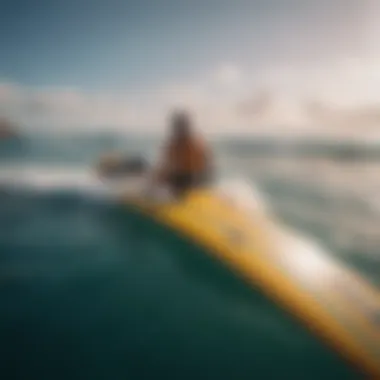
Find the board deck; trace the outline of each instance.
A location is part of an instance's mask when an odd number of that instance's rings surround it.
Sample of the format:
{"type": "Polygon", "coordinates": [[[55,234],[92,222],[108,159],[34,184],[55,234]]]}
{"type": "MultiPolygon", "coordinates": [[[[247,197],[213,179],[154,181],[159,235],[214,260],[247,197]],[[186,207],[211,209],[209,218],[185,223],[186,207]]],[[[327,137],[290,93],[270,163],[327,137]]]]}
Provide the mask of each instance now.
{"type": "Polygon", "coordinates": [[[192,240],[209,254],[222,262],[242,277],[252,286],[260,289],[269,297],[301,321],[367,375],[380,379],[380,292],[351,269],[336,261],[315,246],[279,228],[269,219],[258,213],[247,212],[237,207],[231,199],[218,194],[211,190],[193,191],[187,198],[180,201],[159,204],[129,197],[122,199],[125,204],[167,226],[180,235],[192,240]]]}

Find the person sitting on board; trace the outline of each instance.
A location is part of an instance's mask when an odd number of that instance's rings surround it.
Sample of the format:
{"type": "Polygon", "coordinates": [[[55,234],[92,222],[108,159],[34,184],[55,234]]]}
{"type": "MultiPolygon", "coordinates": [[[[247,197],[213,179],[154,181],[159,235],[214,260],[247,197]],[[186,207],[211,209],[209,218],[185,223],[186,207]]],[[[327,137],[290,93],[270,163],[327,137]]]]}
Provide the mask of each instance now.
{"type": "Polygon", "coordinates": [[[189,115],[185,112],[175,112],[171,118],[170,135],[165,145],[163,153],[163,159],[158,169],[153,176],[155,182],[163,183],[169,186],[170,190],[176,195],[181,195],[188,190],[209,184],[212,178],[211,159],[211,152],[205,141],[195,133],[192,121],[189,115]]]}

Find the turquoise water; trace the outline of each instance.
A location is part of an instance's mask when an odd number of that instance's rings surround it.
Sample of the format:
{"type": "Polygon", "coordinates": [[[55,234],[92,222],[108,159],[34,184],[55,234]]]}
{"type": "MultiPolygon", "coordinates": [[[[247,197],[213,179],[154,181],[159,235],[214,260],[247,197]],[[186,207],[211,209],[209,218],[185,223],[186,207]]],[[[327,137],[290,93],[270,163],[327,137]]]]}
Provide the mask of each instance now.
{"type": "MultiPolygon", "coordinates": [[[[174,236],[161,227],[119,208],[109,200],[92,196],[91,186],[82,186],[90,165],[105,150],[123,147],[127,150],[151,152],[153,142],[102,135],[95,137],[38,137],[14,144],[5,145],[0,149],[2,160],[1,174],[12,168],[12,175],[24,180],[22,185],[9,187],[9,175],[1,177],[3,182],[0,198],[0,369],[3,379],[154,379],[159,378],[182,379],[238,379],[269,378],[318,379],[322,378],[343,379],[360,378],[342,360],[256,291],[250,290],[230,273],[191,245],[174,236]],[[55,175],[60,181],[50,180],[55,175]]],[[[373,283],[379,283],[376,248],[363,246],[362,250],[346,241],[343,245],[331,234],[327,235],[329,215],[324,219],[319,215],[324,206],[330,209],[336,195],[324,180],[317,189],[301,174],[285,174],[277,158],[242,162],[238,156],[219,143],[216,147],[222,175],[228,179],[232,172],[255,181],[279,217],[334,249],[333,253],[356,267],[373,283]],[[291,206],[298,200],[298,214],[291,206]]],[[[343,199],[366,215],[366,206],[351,194],[342,193],[343,199]]]]}

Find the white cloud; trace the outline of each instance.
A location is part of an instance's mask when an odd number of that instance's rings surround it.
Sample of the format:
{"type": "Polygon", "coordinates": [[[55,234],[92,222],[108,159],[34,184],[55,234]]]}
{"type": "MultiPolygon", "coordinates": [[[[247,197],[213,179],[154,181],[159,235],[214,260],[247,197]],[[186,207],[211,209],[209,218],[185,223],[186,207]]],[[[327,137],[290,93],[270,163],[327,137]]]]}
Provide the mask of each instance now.
{"type": "Polygon", "coordinates": [[[217,84],[221,85],[226,86],[236,85],[240,81],[242,74],[240,69],[237,65],[231,64],[221,64],[216,70],[214,74],[214,80],[215,80],[217,84]]]}
{"type": "Polygon", "coordinates": [[[153,120],[148,116],[152,115],[139,109],[139,105],[132,102],[128,96],[113,96],[105,94],[87,93],[78,89],[52,88],[40,88],[30,89],[14,84],[0,84],[0,113],[20,123],[30,127],[63,128],[119,127],[128,126],[138,128],[144,125],[152,125],[153,120]]]}
{"type": "Polygon", "coordinates": [[[318,133],[357,134],[380,127],[380,75],[377,69],[378,63],[346,59],[323,66],[313,65],[298,67],[292,66],[266,67],[259,71],[243,74],[236,65],[220,65],[206,78],[167,84],[139,95],[139,99],[131,93],[119,95],[86,92],[76,88],[27,88],[16,84],[0,82],[0,114],[28,127],[40,127],[60,129],[75,128],[118,128],[139,130],[161,128],[165,124],[168,111],[175,107],[185,107],[194,113],[200,125],[205,126],[206,131],[220,131],[237,130],[261,133],[284,133],[298,131],[318,133]]]}
{"type": "Polygon", "coordinates": [[[261,74],[261,82],[289,96],[304,97],[310,96],[323,98],[325,101],[348,106],[352,106],[374,102],[380,99],[380,60],[368,59],[346,58],[336,61],[332,61],[322,65],[318,63],[300,66],[288,65],[276,66],[265,68],[261,74]]]}

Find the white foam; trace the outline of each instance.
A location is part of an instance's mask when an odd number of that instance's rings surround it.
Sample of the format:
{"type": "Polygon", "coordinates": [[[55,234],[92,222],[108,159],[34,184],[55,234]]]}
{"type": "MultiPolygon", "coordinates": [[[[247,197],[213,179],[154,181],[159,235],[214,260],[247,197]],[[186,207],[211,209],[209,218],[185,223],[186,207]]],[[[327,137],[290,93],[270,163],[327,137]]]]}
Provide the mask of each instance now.
{"type": "Polygon", "coordinates": [[[269,207],[262,194],[255,185],[242,178],[227,178],[219,181],[216,188],[217,192],[222,195],[231,199],[237,207],[252,212],[257,212],[263,214],[269,215],[269,207]]]}
{"type": "Polygon", "coordinates": [[[66,190],[80,191],[88,195],[94,195],[114,199],[123,196],[129,195],[133,196],[145,194],[155,200],[166,201],[171,198],[168,189],[164,188],[149,189],[149,193],[147,186],[147,178],[143,176],[137,176],[103,181],[97,176],[95,172],[87,168],[76,168],[60,166],[53,167],[45,166],[11,166],[0,169],[0,186],[4,186],[19,189],[35,190],[41,192],[50,192],[66,190]]]}
{"type": "Polygon", "coordinates": [[[4,186],[24,189],[28,189],[42,191],[69,190],[76,190],[92,192],[96,191],[100,192],[104,190],[104,186],[94,173],[84,168],[76,168],[59,166],[55,167],[32,165],[29,166],[22,165],[18,166],[12,166],[0,168],[0,186],[4,186]]]}

